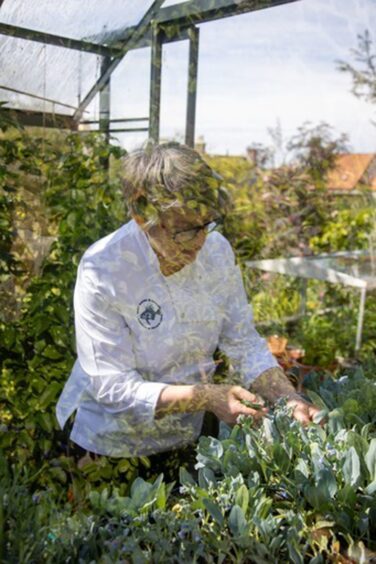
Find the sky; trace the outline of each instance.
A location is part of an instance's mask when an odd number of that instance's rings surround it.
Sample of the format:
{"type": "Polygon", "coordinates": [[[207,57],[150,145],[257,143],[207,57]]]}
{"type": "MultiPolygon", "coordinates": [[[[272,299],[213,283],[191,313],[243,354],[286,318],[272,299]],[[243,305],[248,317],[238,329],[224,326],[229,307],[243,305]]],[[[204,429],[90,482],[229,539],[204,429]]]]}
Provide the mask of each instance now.
{"type": "MultiPolygon", "coordinates": [[[[353,152],[376,152],[376,128],[370,120],[376,121],[376,106],[355,97],[351,92],[352,81],[349,75],[338,71],[338,60],[355,62],[351,50],[357,47],[358,35],[369,29],[373,42],[373,51],[376,55],[376,0],[300,0],[288,4],[200,24],[200,50],[197,91],[196,138],[204,137],[208,153],[240,155],[245,154],[247,146],[257,144],[268,146],[273,142],[268,130],[279,127],[286,142],[306,122],[316,125],[324,121],[332,127],[335,138],[344,133],[349,136],[349,150],[353,152]]],[[[0,99],[9,100],[17,107],[70,113],[92,86],[100,70],[100,58],[96,55],[4,36],[0,38],[0,52],[1,84],[69,104],[64,107],[0,89],[0,99]]],[[[0,21],[73,37],[83,37],[96,41],[100,35],[137,22],[151,0],[80,0],[66,0],[59,10],[51,0],[4,0],[0,12],[0,21]]],[[[184,140],[187,89],[188,59],[188,40],[163,45],[161,124],[161,139],[184,140]]],[[[111,77],[111,118],[149,116],[150,47],[128,52],[111,77]]],[[[146,139],[146,133],[118,134],[118,141],[130,151],[146,139]]],[[[84,117],[98,119],[99,107],[97,95],[84,117]]],[[[167,0],[163,6],[179,3],[179,0],[167,0]]],[[[281,150],[276,160],[287,156],[281,150]]]]}
{"type": "MultiPolygon", "coordinates": [[[[203,135],[208,153],[238,155],[245,154],[246,147],[255,143],[269,145],[273,142],[267,130],[279,126],[286,140],[296,132],[297,128],[307,121],[314,125],[324,121],[332,126],[334,135],[348,134],[351,152],[376,152],[376,127],[371,124],[372,119],[376,120],[376,106],[355,97],[351,92],[351,77],[338,71],[338,60],[354,62],[351,50],[357,46],[357,35],[369,29],[376,53],[376,0],[301,0],[297,2],[200,25],[200,52],[197,93],[196,138],[203,135]]],[[[163,46],[161,125],[161,138],[184,140],[188,55],[188,41],[163,46]]],[[[128,54],[112,76],[112,117],[147,116],[148,110],[150,53],[148,49],[139,49],[128,54]]],[[[145,134],[118,134],[119,142],[130,150],[145,140],[145,134]]]]}

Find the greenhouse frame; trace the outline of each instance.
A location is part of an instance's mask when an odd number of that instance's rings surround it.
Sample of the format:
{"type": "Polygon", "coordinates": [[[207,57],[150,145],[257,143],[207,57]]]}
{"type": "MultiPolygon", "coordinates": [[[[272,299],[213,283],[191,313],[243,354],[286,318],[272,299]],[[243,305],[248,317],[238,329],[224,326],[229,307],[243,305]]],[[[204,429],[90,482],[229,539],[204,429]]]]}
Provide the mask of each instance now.
{"type": "Polygon", "coordinates": [[[0,58],[3,74],[0,87],[3,106],[1,110],[22,125],[78,130],[88,126],[104,133],[108,140],[110,133],[147,132],[149,138],[159,141],[161,96],[162,50],[164,44],[185,40],[189,41],[189,54],[185,135],[185,144],[194,146],[199,50],[199,24],[298,1],[294,0],[192,0],[166,6],[166,0],[126,1],[112,0],[104,6],[99,0],[78,3],[71,0],[53,8],[46,2],[35,3],[24,0],[0,0],[0,58]],[[149,115],[112,119],[111,114],[111,75],[129,52],[143,47],[151,48],[150,70],[149,115]],[[99,95],[99,119],[85,119],[85,112],[90,104],[99,95]],[[53,60],[53,70],[47,73],[47,64],[53,60]],[[65,84],[61,84],[61,76],[65,76],[65,84]]]}

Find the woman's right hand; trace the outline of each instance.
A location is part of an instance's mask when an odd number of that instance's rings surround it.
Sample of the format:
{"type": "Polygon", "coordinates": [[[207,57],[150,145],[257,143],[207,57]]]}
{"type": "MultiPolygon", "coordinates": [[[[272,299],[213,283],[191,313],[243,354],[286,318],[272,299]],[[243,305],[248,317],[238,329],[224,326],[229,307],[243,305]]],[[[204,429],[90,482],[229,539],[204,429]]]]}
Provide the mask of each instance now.
{"type": "Polygon", "coordinates": [[[209,386],[209,390],[207,406],[207,410],[212,412],[221,420],[230,425],[236,424],[239,415],[246,415],[251,416],[256,420],[262,419],[268,412],[268,408],[260,407],[255,408],[248,407],[240,402],[244,400],[258,405],[259,403],[257,396],[240,386],[213,384],[209,386]]]}

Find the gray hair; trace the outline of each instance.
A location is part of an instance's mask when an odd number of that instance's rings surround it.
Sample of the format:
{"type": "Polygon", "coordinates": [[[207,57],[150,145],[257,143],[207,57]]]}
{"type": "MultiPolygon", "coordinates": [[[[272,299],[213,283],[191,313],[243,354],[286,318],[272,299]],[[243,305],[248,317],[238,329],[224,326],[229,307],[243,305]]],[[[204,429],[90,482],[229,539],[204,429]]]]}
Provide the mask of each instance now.
{"type": "Polygon", "coordinates": [[[149,218],[158,214],[173,206],[186,206],[193,208],[203,205],[212,209],[218,209],[218,198],[219,178],[196,150],[176,142],[157,144],[149,140],[145,145],[126,156],[124,160],[124,197],[131,212],[149,218]]]}

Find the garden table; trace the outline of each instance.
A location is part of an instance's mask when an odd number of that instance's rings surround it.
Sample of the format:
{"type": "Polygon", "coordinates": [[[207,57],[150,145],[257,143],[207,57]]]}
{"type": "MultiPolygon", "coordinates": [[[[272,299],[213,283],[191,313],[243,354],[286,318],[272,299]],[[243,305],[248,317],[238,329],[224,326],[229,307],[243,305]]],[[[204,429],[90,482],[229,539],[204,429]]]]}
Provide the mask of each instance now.
{"type": "Polygon", "coordinates": [[[355,251],[345,251],[334,253],[309,256],[249,261],[245,263],[248,267],[265,271],[298,277],[305,280],[305,286],[303,290],[303,299],[305,304],[306,279],[317,279],[360,289],[360,299],[355,346],[355,351],[359,351],[361,344],[367,291],[376,290],[376,251],[369,251],[357,250],[355,251]]]}

